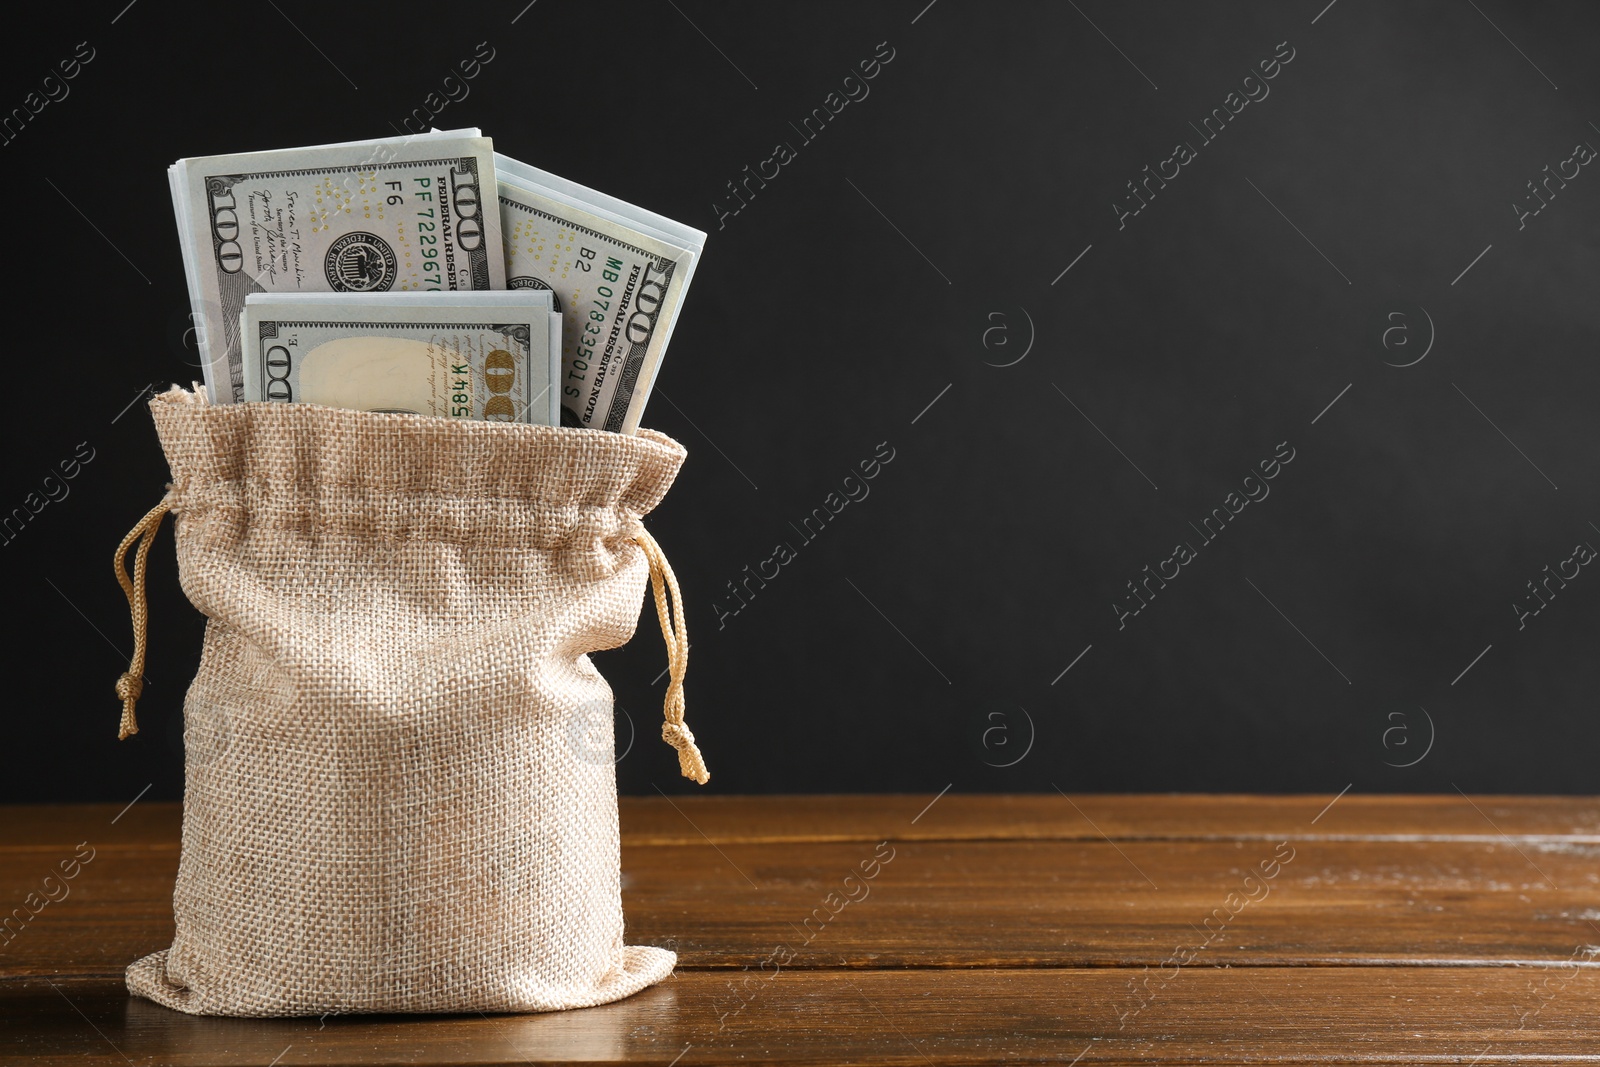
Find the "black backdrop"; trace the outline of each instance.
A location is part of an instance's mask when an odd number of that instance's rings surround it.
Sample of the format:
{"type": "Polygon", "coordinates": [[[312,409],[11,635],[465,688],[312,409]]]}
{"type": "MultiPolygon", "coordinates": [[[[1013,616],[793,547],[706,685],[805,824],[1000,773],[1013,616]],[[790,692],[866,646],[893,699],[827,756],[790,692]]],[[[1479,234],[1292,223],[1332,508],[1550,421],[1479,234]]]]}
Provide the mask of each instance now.
{"type": "MultiPolygon", "coordinates": [[[[38,505],[50,473],[82,447],[94,457],[0,548],[9,614],[3,800],[176,798],[182,783],[181,698],[197,664],[203,621],[178,592],[169,531],[152,557],[152,640],[141,735],[118,744],[112,687],[131,645],[126,607],[109,568],[115,542],[161,494],[166,472],[140,390],[198,376],[164,167],[177,157],[388,135],[483,41],[495,56],[435,123],[482,127],[505,152],[709,231],[710,236],[646,421],[687,445],[691,461],[650,525],[675,564],[690,603],[689,717],[713,771],[712,791],[1096,790],[1593,792],[1600,580],[1582,562],[1600,537],[1595,490],[1600,174],[1584,161],[1600,142],[1596,8],[1578,2],[981,4],[960,0],[777,6],[679,0],[612,6],[562,0],[437,6],[116,2],[43,7],[13,38],[0,108],[60,96],[8,131],[8,407],[1,507],[38,505]],[[727,584],[762,566],[782,541],[795,551],[773,579],[735,599],[727,584]],[[795,528],[829,503],[840,509],[810,541],[795,528]],[[829,104],[840,109],[810,141],[796,127],[829,104]],[[869,483],[845,478],[878,453],[892,457],[869,483]],[[731,195],[746,166],[777,176],[731,195]],[[78,53],[71,82],[43,82],[78,53]]],[[[658,735],[664,651],[648,614],[630,646],[595,657],[615,687],[623,791],[690,790],[658,735]]]]}

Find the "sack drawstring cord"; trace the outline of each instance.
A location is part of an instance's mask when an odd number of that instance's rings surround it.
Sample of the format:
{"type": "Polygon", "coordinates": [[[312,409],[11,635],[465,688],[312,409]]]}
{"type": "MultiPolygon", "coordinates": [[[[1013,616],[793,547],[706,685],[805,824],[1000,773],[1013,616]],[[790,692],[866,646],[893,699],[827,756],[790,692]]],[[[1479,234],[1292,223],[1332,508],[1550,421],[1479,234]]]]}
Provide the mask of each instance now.
{"type": "Polygon", "coordinates": [[[669,683],[664,702],[663,740],[678,751],[681,775],[703,785],[709,780],[709,773],[691,731],[684,722],[685,700],[683,684],[687,666],[688,640],[681,591],[674,573],[660,547],[651,535],[641,528],[634,539],[644,551],[647,560],[658,617],[669,660],[669,683]],[[672,610],[669,614],[668,591],[670,591],[672,610]]]}
{"type": "Polygon", "coordinates": [[[146,587],[146,575],[148,554],[163,517],[170,509],[170,504],[165,499],[140,519],[118,547],[114,561],[116,576],[129,602],[134,638],[134,649],[129,668],[117,681],[115,690],[123,705],[118,737],[122,740],[139,731],[134,711],[142,690],[148,631],[148,605],[146,587]],[[127,552],[136,540],[138,545],[131,579],[125,568],[127,552]]]}

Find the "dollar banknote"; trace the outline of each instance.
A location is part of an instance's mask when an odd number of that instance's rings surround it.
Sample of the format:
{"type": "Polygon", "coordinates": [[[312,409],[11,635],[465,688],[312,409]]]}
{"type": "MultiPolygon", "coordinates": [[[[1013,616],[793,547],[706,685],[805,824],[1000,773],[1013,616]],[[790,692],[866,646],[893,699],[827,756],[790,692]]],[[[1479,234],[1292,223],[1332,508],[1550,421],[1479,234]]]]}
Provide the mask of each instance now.
{"type": "Polygon", "coordinates": [[[553,291],[565,324],[559,391],[563,424],[632,434],[638,426],[706,237],[705,233],[496,153],[496,164],[509,288],[553,291]]]}
{"type": "Polygon", "coordinates": [[[241,315],[244,398],[251,401],[312,403],[341,408],[550,425],[560,424],[553,383],[559,371],[562,320],[548,291],[473,293],[249,294],[241,315]]]}
{"type": "Polygon", "coordinates": [[[248,294],[262,292],[474,291],[505,288],[504,260],[494,195],[496,182],[491,142],[472,129],[263,152],[184,159],[168,168],[192,304],[199,330],[205,379],[212,401],[228,404],[245,398],[239,316],[248,294]]]}

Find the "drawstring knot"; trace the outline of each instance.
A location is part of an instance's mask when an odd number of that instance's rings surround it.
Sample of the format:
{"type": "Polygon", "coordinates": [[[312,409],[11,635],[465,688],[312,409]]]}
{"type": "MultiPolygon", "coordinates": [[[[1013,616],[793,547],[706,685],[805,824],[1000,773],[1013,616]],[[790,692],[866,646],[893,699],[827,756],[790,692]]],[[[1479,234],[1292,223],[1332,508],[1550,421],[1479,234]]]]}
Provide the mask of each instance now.
{"type": "MultiPolygon", "coordinates": [[[[142,694],[142,678],[126,672],[119,677],[115,688],[118,698],[126,702],[136,702],[142,694]]],[[[128,732],[137,732],[136,726],[128,732]]]]}
{"type": "Polygon", "coordinates": [[[641,528],[634,539],[643,550],[649,565],[652,587],[660,625],[669,656],[669,683],[664,702],[663,740],[677,750],[682,775],[704,785],[709,779],[709,774],[692,733],[684,722],[685,699],[683,683],[687,665],[688,641],[681,592],[676,578],[660,547],[649,533],[641,528]],[[667,602],[670,590],[671,611],[667,602]]]}
{"type": "Polygon", "coordinates": [[[663,722],[662,737],[665,742],[680,751],[695,746],[694,735],[684,723],[663,722]]]}
{"type": "Polygon", "coordinates": [[[146,574],[148,554],[163,517],[171,508],[165,499],[141,519],[118,546],[114,562],[116,576],[129,602],[134,639],[134,648],[129,670],[121,675],[114,690],[124,705],[118,735],[120,741],[139,731],[134,710],[142,691],[148,627],[148,609],[146,589],[146,574]],[[136,540],[139,544],[135,556],[133,577],[128,576],[125,566],[127,552],[136,540]]]}

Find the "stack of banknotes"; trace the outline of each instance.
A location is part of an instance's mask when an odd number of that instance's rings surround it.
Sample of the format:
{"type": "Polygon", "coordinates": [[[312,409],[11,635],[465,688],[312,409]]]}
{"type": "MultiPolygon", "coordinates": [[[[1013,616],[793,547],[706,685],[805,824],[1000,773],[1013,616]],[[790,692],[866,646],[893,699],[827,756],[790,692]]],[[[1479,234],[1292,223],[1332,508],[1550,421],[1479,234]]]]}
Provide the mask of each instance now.
{"type": "Polygon", "coordinates": [[[206,385],[212,402],[302,402],[349,408],[635,432],[638,427],[706,236],[700,231],[496,153],[478,129],[182,160],[168,169],[192,305],[200,336],[206,385]]]}

